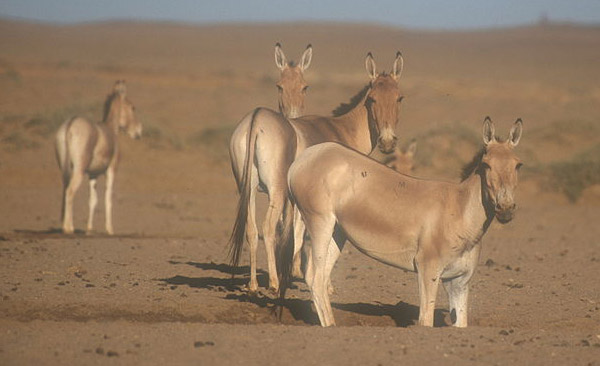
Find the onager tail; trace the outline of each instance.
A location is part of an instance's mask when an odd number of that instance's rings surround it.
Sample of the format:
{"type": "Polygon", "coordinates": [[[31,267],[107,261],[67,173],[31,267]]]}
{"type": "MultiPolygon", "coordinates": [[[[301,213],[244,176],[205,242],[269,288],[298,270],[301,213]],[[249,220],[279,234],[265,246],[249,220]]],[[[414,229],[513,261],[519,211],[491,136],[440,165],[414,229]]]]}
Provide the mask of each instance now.
{"type": "Polygon", "coordinates": [[[257,133],[254,128],[256,116],[261,108],[256,108],[253,113],[251,119],[246,148],[246,153],[242,175],[242,180],[240,186],[240,197],[238,203],[237,214],[232,233],[228,243],[229,247],[229,260],[232,267],[238,267],[245,239],[251,191],[251,171],[254,158],[257,133]]]}

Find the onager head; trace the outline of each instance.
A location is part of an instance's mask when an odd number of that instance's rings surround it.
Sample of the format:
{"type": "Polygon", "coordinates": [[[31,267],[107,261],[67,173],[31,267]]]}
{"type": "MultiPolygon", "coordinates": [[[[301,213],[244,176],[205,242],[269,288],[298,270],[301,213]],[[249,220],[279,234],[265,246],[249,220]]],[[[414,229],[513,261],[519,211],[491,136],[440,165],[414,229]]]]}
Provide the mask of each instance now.
{"type": "Polygon", "coordinates": [[[415,162],[414,161],[414,155],[416,151],[417,145],[416,139],[415,141],[414,139],[404,151],[399,148],[395,148],[393,152],[385,157],[383,163],[393,169],[403,174],[410,174],[414,169],[415,162]]]}
{"type": "Polygon", "coordinates": [[[516,120],[509,133],[508,138],[504,141],[498,141],[495,136],[495,130],[494,125],[490,118],[486,117],[483,127],[483,139],[485,146],[485,151],[482,157],[480,166],[484,184],[485,194],[489,200],[496,217],[500,223],[506,223],[512,220],[516,208],[515,199],[515,191],[518,180],[517,174],[522,164],[520,160],[513,151],[514,147],[518,144],[522,134],[522,121],[520,118],[516,120]]]}
{"type": "Polygon", "coordinates": [[[308,86],[303,77],[303,73],[309,67],[312,56],[312,47],[309,43],[301,58],[301,62],[296,65],[293,61],[288,62],[278,42],[275,47],[275,61],[277,66],[281,71],[279,80],[276,85],[279,91],[279,110],[286,118],[296,118],[301,116],[304,111],[304,100],[308,86]]]}
{"type": "Polygon", "coordinates": [[[391,74],[383,73],[379,75],[376,71],[376,66],[372,54],[368,53],[365,63],[367,71],[371,79],[371,88],[367,97],[367,107],[369,110],[369,117],[375,124],[379,136],[376,144],[383,153],[388,154],[392,152],[396,146],[397,138],[394,131],[398,121],[398,105],[402,98],[398,83],[403,67],[403,59],[401,53],[397,52],[393,65],[391,74]]]}
{"type": "Polygon", "coordinates": [[[116,120],[118,128],[127,132],[127,133],[131,138],[136,139],[140,138],[142,133],[142,124],[137,119],[135,115],[135,108],[131,102],[126,98],[126,85],[124,80],[117,80],[114,86],[112,95],[107,99],[107,108],[105,112],[105,121],[111,120],[116,120]]]}

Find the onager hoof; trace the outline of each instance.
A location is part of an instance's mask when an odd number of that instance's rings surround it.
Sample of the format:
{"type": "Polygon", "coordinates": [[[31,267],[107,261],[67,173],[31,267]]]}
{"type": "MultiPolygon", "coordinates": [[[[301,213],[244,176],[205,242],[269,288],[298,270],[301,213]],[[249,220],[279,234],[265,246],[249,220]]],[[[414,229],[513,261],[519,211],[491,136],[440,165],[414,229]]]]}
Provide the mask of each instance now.
{"type": "Polygon", "coordinates": [[[278,297],[280,293],[279,290],[279,288],[277,287],[270,286],[268,292],[269,290],[269,294],[271,294],[273,296],[278,297]]]}
{"type": "Polygon", "coordinates": [[[248,294],[248,296],[254,297],[258,295],[258,286],[250,284],[247,284],[244,289],[248,294]]]}

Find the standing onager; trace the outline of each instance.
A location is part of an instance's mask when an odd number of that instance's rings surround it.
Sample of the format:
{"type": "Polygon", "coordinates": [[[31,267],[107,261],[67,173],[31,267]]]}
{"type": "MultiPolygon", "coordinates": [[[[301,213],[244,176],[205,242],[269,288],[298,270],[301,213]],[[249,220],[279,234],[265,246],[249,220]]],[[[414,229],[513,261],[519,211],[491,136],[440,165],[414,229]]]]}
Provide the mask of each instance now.
{"type": "Polygon", "coordinates": [[[400,173],[410,175],[414,169],[414,163],[415,165],[414,157],[417,146],[416,140],[412,140],[408,146],[404,150],[397,146],[391,154],[380,154],[379,150],[375,150],[369,156],[375,160],[378,161],[400,173]]]}
{"type": "MultiPolygon", "coordinates": [[[[307,272],[306,278],[322,326],[335,325],[327,289],[330,273],[347,239],[365,254],[384,263],[403,269],[417,272],[420,298],[419,325],[432,326],[438,286],[441,280],[449,296],[450,312],[454,326],[467,327],[467,309],[468,285],[477,265],[481,240],[495,216],[501,224],[511,221],[515,208],[514,193],[517,183],[517,171],[522,164],[512,149],[518,144],[522,131],[522,122],[518,118],[505,142],[496,141],[492,120],[485,118],[483,132],[484,148],[474,159],[467,177],[459,184],[414,178],[397,173],[354,151],[332,142],[308,148],[292,165],[288,174],[290,191],[301,213],[312,240],[312,263],[307,272]]],[[[288,268],[292,261],[288,258],[288,268]]]]}
{"type": "Polygon", "coordinates": [[[135,117],[133,104],[126,97],[126,86],[124,80],[120,80],[115,83],[112,94],[108,95],[104,107],[103,123],[93,123],[81,117],[71,118],[61,125],[56,135],[56,154],[63,181],[63,198],[61,216],[63,233],[74,233],[73,218],[73,199],[86,173],[89,177],[90,187],[89,214],[87,225],[87,233],[91,232],[93,225],[93,215],[97,202],[96,181],[98,176],[106,173],[105,207],[106,213],[106,229],[109,234],[114,234],[112,219],[112,196],[115,173],[119,160],[118,137],[119,129],[126,130],[131,138],[140,138],[142,131],[142,125],[135,117]]]}
{"type": "MultiPolygon", "coordinates": [[[[279,80],[276,85],[279,91],[279,108],[280,115],[273,110],[265,108],[260,108],[269,119],[268,115],[276,115],[291,118],[299,117],[304,112],[304,100],[308,86],[304,79],[303,74],[310,64],[312,57],[312,46],[309,44],[304,52],[298,65],[287,61],[279,43],[275,47],[275,60],[277,66],[281,71],[279,80]]],[[[232,135],[229,148],[232,168],[240,196],[244,196],[244,178],[247,174],[244,169],[247,158],[248,139],[251,123],[256,114],[256,110],[244,117],[239,123],[232,135]]],[[[249,205],[252,212],[248,217],[248,224],[255,234],[248,238],[250,246],[250,257],[251,277],[249,289],[252,293],[258,290],[258,284],[256,274],[256,255],[258,238],[255,214],[255,199],[257,190],[270,194],[264,185],[258,182],[258,174],[256,166],[252,165],[252,187],[249,196],[249,205]]],[[[269,271],[271,282],[277,283],[274,257],[269,257],[269,271]]],[[[269,151],[263,151],[263,158],[269,161],[278,158],[275,156],[270,156],[269,151]]],[[[266,220],[264,229],[266,237],[272,237],[271,231],[266,226],[266,220]]],[[[279,133],[272,134],[273,139],[279,139],[279,133]]],[[[271,255],[272,251],[267,248],[267,256],[271,255]]],[[[265,240],[266,245],[271,244],[270,240],[265,240]]],[[[260,124],[261,115],[256,116],[260,124]]],[[[239,257],[234,260],[235,266],[238,262],[239,257]]],[[[269,138],[268,134],[263,138],[269,138]]]]}
{"type": "MultiPolygon", "coordinates": [[[[238,264],[245,237],[251,246],[251,278],[249,288],[251,292],[257,290],[254,250],[258,237],[254,216],[255,212],[254,195],[255,188],[259,185],[268,193],[269,203],[263,233],[268,256],[270,288],[277,293],[279,286],[275,261],[275,244],[279,239],[277,235],[277,225],[282,221],[282,237],[291,229],[291,204],[288,197],[287,174],[289,167],[297,155],[307,147],[327,141],[336,141],[366,154],[378,147],[383,153],[390,153],[394,148],[396,143],[395,128],[398,121],[398,103],[401,98],[398,82],[402,69],[402,57],[398,51],[390,74],[376,72],[375,62],[370,52],[366,58],[366,68],[371,79],[370,83],[333,117],[315,116],[305,116],[293,119],[288,119],[267,109],[256,109],[253,114],[247,147],[244,157],[245,165],[243,170],[237,216],[230,242],[231,263],[235,266],[238,264]]],[[[304,229],[300,216],[296,215],[294,225],[296,240],[296,254],[300,251],[304,229]]]]}

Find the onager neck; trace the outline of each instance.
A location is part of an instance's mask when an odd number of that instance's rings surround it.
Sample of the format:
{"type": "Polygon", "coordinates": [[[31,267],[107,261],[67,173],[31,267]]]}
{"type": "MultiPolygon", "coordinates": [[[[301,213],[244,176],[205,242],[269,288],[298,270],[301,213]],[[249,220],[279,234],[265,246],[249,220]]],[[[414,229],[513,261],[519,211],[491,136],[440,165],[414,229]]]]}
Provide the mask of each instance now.
{"type": "Polygon", "coordinates": [[[483,179],[479,173],[475,172],[468,178],[459,184],[459,194],[465,225],[464,229],[466,230],[464,237],[474,245],[478,243],[489,227],[494,217],[494,212],[493,207],[490,209],[486,195],[483,186],[484,184],[483,179]]]}
{"type": "Polygon", "coordinates": [[[120,120],[122,117],[122,103],[124,97],[116,93],[111,96],[107,102],[107,109],[104,115],[103,123],[107,125],[111,131],[116,135],[118,133],[120,125],[120,120]]]}
{"type": "Polygon", "coordinates": [[[377,129],[374,122],[372,122],[369,116],[369,112],[365,104],[368,96],[368,92],[366,92],[362,99],[356,104],[356,106],[346,113],[334,118],[341,130],[345,130],[350,135],[354,136],[355,143],[353,147],[362,153],[369,154],[377,143],[377,129]]]}

